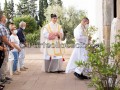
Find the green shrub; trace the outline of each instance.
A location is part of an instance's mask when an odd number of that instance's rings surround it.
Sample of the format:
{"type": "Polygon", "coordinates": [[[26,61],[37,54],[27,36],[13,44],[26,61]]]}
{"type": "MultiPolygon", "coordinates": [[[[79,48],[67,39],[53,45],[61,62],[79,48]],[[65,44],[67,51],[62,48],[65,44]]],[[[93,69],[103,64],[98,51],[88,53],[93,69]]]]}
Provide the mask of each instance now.
{"type": "Polygon", "coordinates": [[[30,33],[26,35],[26,39],[27,43],[32,44],[30,45],[34,44],[38,44],[37,43],[40,37],[40,33],[39,32],[41,31],[38,30],[33,33],[30,33]]]}
{"type": "Polygon", "coordinates": [[[37,24],[34,18],[28,15],[24,15],[22,16],[14,17],[14,19],[13,19],[16,26],[19,28],[19,23],[22,21],[26,22],[27,26],[25,30],[26,35],[28,33],[33,33],[37,28],[37,24]]]}

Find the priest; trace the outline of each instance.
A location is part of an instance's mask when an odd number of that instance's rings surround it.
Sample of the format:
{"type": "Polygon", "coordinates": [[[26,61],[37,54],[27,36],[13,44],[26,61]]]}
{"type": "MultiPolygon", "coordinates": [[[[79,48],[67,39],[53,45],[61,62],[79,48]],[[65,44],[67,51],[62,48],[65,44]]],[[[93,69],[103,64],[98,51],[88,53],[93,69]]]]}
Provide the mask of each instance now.
{"type": "Polygon", "coordinates": [[[87,77],[88,71],[90,69],[88,69],[84,67],[76,67],[78,66],[74,63],[77,61],[79,61],[86,62],[88,60],[88,56],[87,55],[88,51],[86,49],[87,44],[88,44],[90,39],[88,35],[87,31],[89,24],[89,19],[85,17],[86,18],[83,18],[81,22],[74,30],[75,45],[75,47],[73,51],[69,61],[66,68],[66,73],[74,72],[74,74],[77,78],[82,79],[89,79],[88,75],[87,77]]]}
{"type": "Polygon", "coordinates": [[[41,40],[42,42],[43,47],[45,47],[44,50],[44,68],[45,72],[54,73],[60,73],[65,71],[63,70],[62,69],[62,64],[64,60],[61,46],[61,41],[63,37],[63,30],[61,26],[61,24],[60,26],[57,22],[57,15],[55,14],[51,14],[51,22],[44,26],[42,33],[44,40],[41,40]]]}

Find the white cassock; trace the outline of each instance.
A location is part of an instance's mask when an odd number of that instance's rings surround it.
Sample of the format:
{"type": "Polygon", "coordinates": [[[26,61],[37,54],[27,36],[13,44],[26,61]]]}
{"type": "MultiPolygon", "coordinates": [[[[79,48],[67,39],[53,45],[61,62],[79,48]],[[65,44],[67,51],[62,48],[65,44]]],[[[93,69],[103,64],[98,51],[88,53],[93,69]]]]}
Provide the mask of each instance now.
{"type": "Polygon", "coordinates": [[[84,67],[76,67],[78,66],[74,63],[77,61],[81,61],[80,60],[84,62],[86,62],[88,59],[87,53],[88,53],[85,47],[88,43],[88,38],[87,33],[84,27],[80,24],[74,29],[74,31],[75,45],[79,44],[79,46],[75,46],[74,50],[73,51],[69,61],[66,68],[66,73],[69,73],[74,71],[75,72],[79,74],[84,73],[82,74],[86,75],[88,69],[87,69],[84,67]]]}
{"type": "Polygon", "coordinates": [[[44,39],[45,43],[43,44],[46,44],[45,46],[44,53],[44,61],[45,59],[44,68],[46,72],[54,71],[52,72],[62,70],[62,66],[63,58],[62,54],[61,49],[59,46],[59,44],[57,48],[54,48],[57,46],[53,47],[55,46],[51,46],[49,48],[49,45],[53,45],[54,44],[55,45],[55,43],[59,43],[60,45],[61,41],[61,40],[56,37],[55,40],[49,40],[48,36],[49,38],[49,33],[54,32],[58,32],[62,34],[63,36],[63,31],[60,25],[56,23],[55,24],[52,22],[50,22],[50,23],[46,25],[43,29],[42,33],[45,40],[44,39]],[[47,42],[48,44],[48,46],[47,46],[47,42]]]}

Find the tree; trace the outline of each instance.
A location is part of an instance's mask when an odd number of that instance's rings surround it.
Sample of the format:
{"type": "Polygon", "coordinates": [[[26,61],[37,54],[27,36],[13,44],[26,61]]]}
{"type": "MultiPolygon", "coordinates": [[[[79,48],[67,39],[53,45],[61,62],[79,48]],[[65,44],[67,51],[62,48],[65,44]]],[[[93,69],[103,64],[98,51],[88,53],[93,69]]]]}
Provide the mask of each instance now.
{"type": "Polygon", "coordinates": [[[14,12],[14,4],[13,0],[11,0],[10,2],[9,0],[8,7],[9,11],[10,19],[13,20],[15,10],[14,12]]]}
{"type": "Polygon", "coordinates": [[[57,5],[62,6],[62,1],[60,0],[49,0],[49,4],[50,6],[53,5],[57,5]]]}
{"type": "Polygon", "coordinates": [[[23,16],[14,17],[14,21],[15,25],[19,28],[19,23],[22,21],[26,22],[27,26],[25,30],[24,30],[26,34],[31,33],[32,33],[37,30],[36,26],[37,28],[37,24],[34,18],[29,15],[21,15],[23,16]]]}
{"type": "Polygon", "coordinates": [[[44,14],[45,13],[45,9],[48,7],[48,3],[47,0],[39,0],[39,24],[41,27],[46,20],[46,18],[44,14]]]}
{"type": "Polygon", "coordinates": [[[4,7],[4,12],[9,22],[13,20],[14,14],[14,4],[13,0],[12,0],[8,2],[6,1],[8,0],[5,0],[4,7]]]}
{"type": "Polygon", "coordinates": [[[4,7],[4,12],[6,17],[8,18],[8,5],[7,0],[5,0],[4,7]]]}
{"type": "Polygon", "coordinates": [[[37,0],[32,0],[29,2],[29,6],[30,14],[31,16],[35,17],[36,13],[37,5],[36,7],[35,1],[37,0]]]}
{"type": "Polygon", "coordinates": [[[58,5],[62,7],[62,1],[61,0],[57,0],[56,4],[57,2],[57,6],[58,5]]]}
{"type": "Polygon", "coordinates": [[[17,6],[17,10],[18,10],[17,14],[20,15],[30,15],[34,17],[35,16],[37,5],[36,7],[35,1],[37,0],[29,0],[31,1],[27,0],[20,0],[20,2],[17,6]]]}
{"type": "Polygon", "coordinates": [[[20,2],[17,6],[18,14],[23,15],[21,14],[28,15],[29,13],[29,4],[28,0],[20,0],[20,2]]]}
{"type": "Polygon", "coordinates": [[[55,5],[56,4],[55,0],[49,0],[49,5],[55,5]]]}

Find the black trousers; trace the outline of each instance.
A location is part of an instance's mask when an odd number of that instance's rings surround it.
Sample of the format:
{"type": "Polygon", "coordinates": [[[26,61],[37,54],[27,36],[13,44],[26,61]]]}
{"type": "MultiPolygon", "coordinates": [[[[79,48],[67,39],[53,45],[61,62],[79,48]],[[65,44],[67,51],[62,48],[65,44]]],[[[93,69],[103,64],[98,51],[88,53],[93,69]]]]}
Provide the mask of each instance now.
{"type": "Polygon", "coordinates": [[[3,63],[4,59],[5,56],[4,51],[0,51],[0,69],[3,63]]]}

